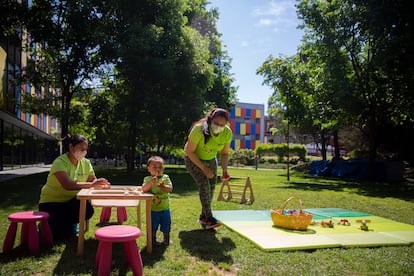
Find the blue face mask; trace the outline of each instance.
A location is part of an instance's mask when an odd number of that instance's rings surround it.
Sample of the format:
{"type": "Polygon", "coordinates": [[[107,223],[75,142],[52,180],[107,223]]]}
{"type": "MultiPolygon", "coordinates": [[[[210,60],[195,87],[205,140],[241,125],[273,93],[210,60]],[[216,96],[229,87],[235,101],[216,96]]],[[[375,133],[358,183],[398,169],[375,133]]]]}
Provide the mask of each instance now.
{"type": "Polygon", "coordinates": [[[213,123],[211,125],[212,132],[215,134],[218,134],[224,131],[225,127],[226,126],[219,126],[213,123]]]}

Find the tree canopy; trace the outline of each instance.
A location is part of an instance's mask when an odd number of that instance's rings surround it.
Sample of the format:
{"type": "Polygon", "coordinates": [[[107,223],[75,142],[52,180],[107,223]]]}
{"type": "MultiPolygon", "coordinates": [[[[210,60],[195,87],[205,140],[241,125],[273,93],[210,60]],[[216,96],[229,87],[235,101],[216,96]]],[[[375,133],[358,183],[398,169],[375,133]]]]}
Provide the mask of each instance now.
{"type": "Polygon", "coordinates": [[[302,0],[297,3],[297,12],[305,32],[298,54],[292,57],[268,58],[257,72],[264,76],[264,82],[276,90],[269,103],[273,106],[278,106],[277,101],[289,107],[286,117],[301,127],[309,126],[309,121],[315,127],[319,126],[320,130],[329,130],[336,134],[338,130],[353,126],[361,130],[361,138],[367,141],[370,160],[376,160],[378,150],[384,152],[388,150],[394,154],[404,155],[405,150],[395,144],[397,134],[405,131],[407,135],[413,134],[413,118],[409,115],[413,107],[413,52],[409,50],[413,45],[413,28],[408,9],[408,1],[388,1],[330,0],[302,0]]]}

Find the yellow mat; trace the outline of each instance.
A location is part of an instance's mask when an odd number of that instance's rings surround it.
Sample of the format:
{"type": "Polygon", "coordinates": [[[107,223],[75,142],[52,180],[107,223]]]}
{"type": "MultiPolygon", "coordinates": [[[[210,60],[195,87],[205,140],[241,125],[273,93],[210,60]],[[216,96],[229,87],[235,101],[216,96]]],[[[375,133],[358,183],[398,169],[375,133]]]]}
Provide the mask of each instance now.
{"type": "Polygon", "coordinates": [[[242,210],[214,211],[214,216],[229,228],[243,236],[265,250],[299,250],[321,248],[344,247],[365,247],[407,245],[414,243],[414,225],[401,223],[373,215],[336,208],[327,208],[326,210],[322,209],[308,209],[304,210],[314,214],[314,220],[317,224],[309,226],[307,231],[302,231],[288,230],[274,227],[269,210],[242,210]],[[360,230],[361,220],[369,220],[367,231],[360,230]],[[325,227],[320,226],[322,221],[327,222],[332,220],[333,228],[325,227]],[[347,219],[351,225],[346,225],[338,224],[342,219],[347,219]]]}

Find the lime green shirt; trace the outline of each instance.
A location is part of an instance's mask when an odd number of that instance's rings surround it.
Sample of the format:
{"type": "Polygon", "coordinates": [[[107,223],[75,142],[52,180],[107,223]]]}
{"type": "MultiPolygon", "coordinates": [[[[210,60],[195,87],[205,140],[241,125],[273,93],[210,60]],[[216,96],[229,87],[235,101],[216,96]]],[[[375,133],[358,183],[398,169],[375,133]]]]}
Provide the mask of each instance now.
{"type": "Polygon", "coordinates": [[[46,184],[42,187],[40,197],[39,203],[54,202],[65,202],[77,196],[78,190],[67,190],[63,188],[63,187],[54,174],[60,171],[66,172],[71,180],[76,181],[83,182],[87,181],[88,177],[95,175],[93,168],[89,160],[85,158],[79,161],[77,165],[73,165],[69,158],[67,154],[63,154],[54,160],[53,164],[47,178],[46,184]]]}
{"type": "Polygon", "coordinates": [[[197,145],[195,153],[201,160],[211,160],[215,158],[218,152],[222,150],[226,144],[230,143],[232,139],[232,132],[229,126],[226,126],[224,130],[216,136],[217,135],[211,135],[207,143],[205,145],[204,140],[205,140],[202,128],[202,124],[196,124],[190,132],[188,139],[195,143],[197,145]]]}
{"type": "MultiPolygon", "coordinates": [[[[152,185],[150,192],[154,194],[154,196],[151,203],[151,211],[162,211],[167,210],[169,209],[170,193],[168,193],[164,191],[157,185],[152,185]]],[[[172,183],[168,175],[164,174],[158,179],[156,184],[161,183],[163,180],[165,186],[172,186],[172,183]]],[[[147,185],[152,179],[152,176],[146,176],[143,182],[143,186],[147,185]]]]}

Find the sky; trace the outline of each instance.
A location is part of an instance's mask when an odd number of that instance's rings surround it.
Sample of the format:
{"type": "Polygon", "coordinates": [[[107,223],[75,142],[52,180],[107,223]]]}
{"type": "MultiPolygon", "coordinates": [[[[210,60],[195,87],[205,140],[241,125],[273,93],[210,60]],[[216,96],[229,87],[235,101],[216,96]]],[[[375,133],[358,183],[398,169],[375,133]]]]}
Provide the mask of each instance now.
{"type": "Polygon", "coordinates": [[[294,55],[301,41],[303,34],[302,30],[296,29],[300,22],[297,18],[295,6],[295,0],[209,0],[210,4],[208,8],[214,7],[218,8],[219,14],[219,19],[217,23],[218,32],[222,34],[221,39],[229,56],[232,60],[231,64],[232,68],[230,72],[235,80],[233,85],[238,87],[237,96],[239,102],[260,104],[264,104],[266,112],[268,99],[272,93],[272,89],[266,85],[262,85],[264,78],[260,75],[256,75],[256,71],[270,55],[277,57],[281,55],[290,56],[294,55]]]}

